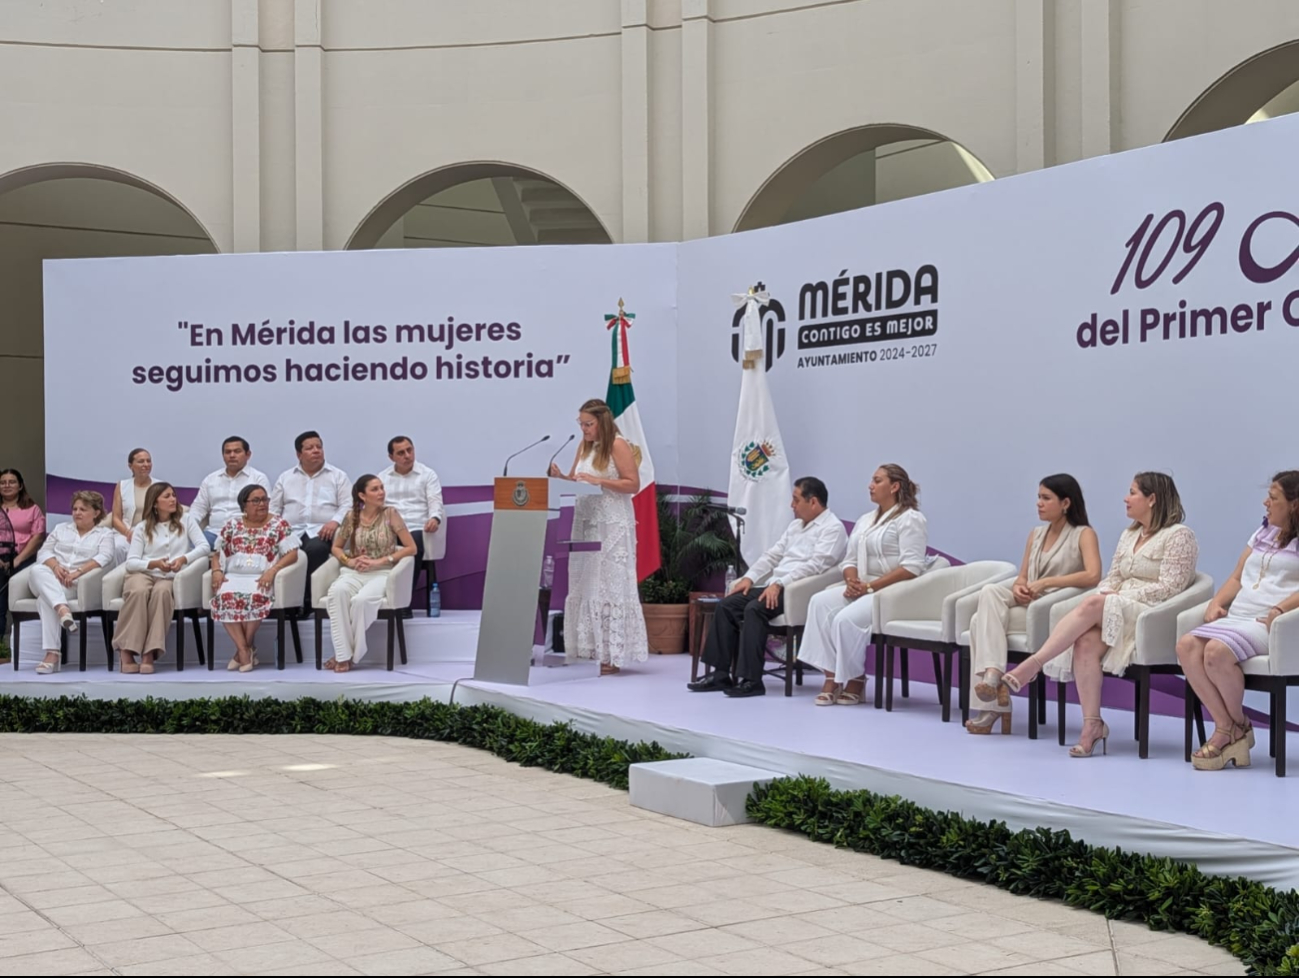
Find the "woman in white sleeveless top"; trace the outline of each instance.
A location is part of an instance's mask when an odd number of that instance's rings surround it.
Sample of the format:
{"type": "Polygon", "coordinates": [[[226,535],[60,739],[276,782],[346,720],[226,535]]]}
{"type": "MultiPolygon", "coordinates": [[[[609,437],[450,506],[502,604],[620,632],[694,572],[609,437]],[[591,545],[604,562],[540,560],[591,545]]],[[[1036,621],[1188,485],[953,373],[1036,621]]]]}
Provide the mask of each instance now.
{"type": "Polygon", "coordinates": [[[989,734],[999,720],[1002,734],[1011,733],[1010,690],[1000,682],[1008,662],[1008,634],[1025,631],[1027,609],[1033,600],[1062,588],[1092,588],[1101,580],[1102,566],[1097,535],[1089,525],[1081,487],[1070,474],[1055,474],[1042,479],[1037,492],[1037,515],[1044,524],[1030,532],[1018,576],[1011,585],[988,584],[979,591],[978,610],[970,623],[972,693],[980,711],[965,724],[970,734],[989,734]]]}
{"type": "Polygon", "coordinates": [[[1194,581],[1199,547],[1193,532],[1181,522],[1185,515],[1173,478],[1161,472],[1142,472],[1135,476],[1125,500],[1127,515],[1134,521],[1120,537],[1109,572],[1095,592],[1062,618],[1040,650],[1001,679],[1015,693],[1044,669],[1056,681],[1075,680],[1085,720],[1079,741],[1069,752],[1071,757],[1091,757],[1098,740],[1104,753],[1109,730],[1100,713],[1103,672],[1122,676],[1135,654],[1137,618],[1146,610],[1181,593],[1194,581]]]}
{"type": "Polygon", "coordinates": [[[814,702],[819,706],[860,704],[864,698],[866,653],[873,631],[873,594],[887,586],[919,576],[927,565],[927,521],[918,508],[918,488],[901,466],[889,463],[876,470],[869,486],[869,496],[878,508],[862,516],[854,526],[842,567],[844,579],[814,596],[809,604],[807,627],[797,658],[824,673],[823,689],[814,702]]]}
{"type": "Polygon", "coordinates": [[[131,477],[118,483],[114,491],[110,516],[112,529],[117,532],[116,547],[118,563],[124,562],[137,525],[145,518],[146,512],[144,503],[146,494],[155,481],[151,476],[152,462],[150,453],[142,448],[135,448],[128,454],[128,467],[132,473],[131,477]]]}
{"type": "Polygon", "coordinates": [[[1238,767],[1248,767],[1255,740],[1252,726],[1244,711],[1244,663],[1255,656],[1269,654],[1269,631],[1276,617],[1299,608],[1299,471],[1289,470],[1275,475],[1264,504],[1267,513],[1263,526],[1252,535],[1231,577],[1223,584],[1206,609],[1205,623],[1178,640],[1177,653],[1188,681],[1215,720],[1215,731],[1206,744],[1192,755],[1193,766],[1200,770],[1221,770],[1229,762],[1238,767]]]}
{"type": "Polygon", "coordinates": [[[638,591],[635,517],[633,498],[640,488],[639,465],[635,450],[620,434],[608,404],[595,398],[583,403],[578,417],[583,439],[571,469],[567,476],[552,462],[550,476],[589,483],[602,489],[601,494],[578,496],[575,503],[572,539],[601,542],[599,551],[571,554],[569,568],[569,590],[565,604],[565,644],[575,657],[599,661],[601,676],[617,674],[625,664],[645,661],[648,657],[648,639],[638,591]]]}

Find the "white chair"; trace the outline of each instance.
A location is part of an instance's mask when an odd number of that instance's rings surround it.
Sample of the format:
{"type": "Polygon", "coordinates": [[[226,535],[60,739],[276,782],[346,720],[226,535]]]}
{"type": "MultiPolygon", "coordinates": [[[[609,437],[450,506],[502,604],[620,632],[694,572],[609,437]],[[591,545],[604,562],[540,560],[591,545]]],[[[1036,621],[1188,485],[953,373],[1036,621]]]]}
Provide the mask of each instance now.
{"type": "MultiPolygon", "coordinates": [[[[100,615],[107,649],[108,668],[111,672],[113,657],[108,627],[101,614],[105,568],[95,568],[76,581],[76,597],[67,601],[69,611],[79,624],[79,672],[86,669],[87,630],[89,617],[100,615]]],[[[20,653],[20,626],[23,621],[37,620],[39,616],[36,596],[29,587],[29,576],[32,568],[28,567],[11,579],[9,589],[9,614],[13,624],[13,641],[11,653],[14,670],[18,670],[20,653]]],[[[59,641],[63,663],[67,658],[67,634],[64,630],[59,641]]]]}
{"type": "MultiPolygon", "coordinates": [[[[1151,678],[1154,674],[1181,675],[1182,671],[1176,655],[1178,615],[1210,598],[1214,592],[1213,579],[1208,575],[1198,572],[1192,583],[1181,593],[1148,609],[1138,617],[1136,625],[1136,652],[1121,678],[1134,683],[1134,737],[1138,742],[1140,759],[1148,758],[1151,678]]],[[[1058,736],[1061,747],[1065,742],[1065,684],[1072,681],[1072,672],[1066,668],[1058,682],[1057,692],[1058,736]]],[[[1070,599],[1057,602],[1051,609],[1050,623],[1053,630],[1065,615],[1096,590],[1091,589],[1070,599]]]]}
{"type": "MultiPolygon", "coordinates": [[[[288,617],[301,609],[301,598],[306,586],[307,562],[305,554],[300,553],[295,561],[278,572],[272,584],[272,603],[268,617],[276,620],[276,668],[282,670],[285,666],[285,626],[287,620],[290,625],[297,662],[303,662],[300,639],[296,621],[288,617]]],[[[201,586],[202,606],[207,615],[207,669],[212,670],[215,664],[214,643],[215,621],[211,614],[212,591],[211,586],[211,572],[210,568],[203,573],[201,586]]]]}
{"type": "MultiPolygon", "coordinates": [[[[1275,760],[1276,777],[1284,777],[1286,772],[1287,689],[1292,686],[1299,686],[1299,611],[1292,611],[1275,618],[1269,630],[1267,655],[1255,656],[1242,663],[1246,688],[1266,692],[1269,696],[1269,753],[1275,760]]],[[[1208,600],[1178,614],[1176,625],[1178,638],[1203,623],[1208,600]]],[[[1192,714],[1199,708],[1199,698],[1187,683],[1185,725],[1185,759],[1190,762],[1192,749],[1192,714]]],[[[1199,731],[1201,745],[1206,741],[1202,720],[1199,731]]]]}
{"type": "Polygon", "coordinates": [[[783,677],[785,684],[785,696],[792,696],[794,682],[802,686],[802,664],[797,659],[797,652],[806,625],[808,607],[813,596],[830,585],[843,580],[842,570],[837,567],[819,575],[793,582],[784,590],[782,614],[768,622],[769,633],[783,635],[786,641],[784,666],[764,670],[762,674],[783,677]]]}
{"type": "MultiPolygon", "coordinates": [[[[385,596],[379,611],[379,619],[387,622],[387,670],[394,670],[394,635],[399,643],[402,665],[408,662],[402,612],[410,606],[415,570],[414,557],[407,557],[397,562],[387,580],[385,596]]],[[[322,669],[323,623],[327,617],[326,600],[330,588],[341,573],[341,566],[336,558],[330,557],[311,577],[312,604],[315,620],[315,648],[317,669],[322,669]]]]}
{"type": "MultiPolygon", "coordinates": [[[[886,710],[892,710],[894,649],[902,652],[904,696],[909,695],[908,658],[910,651],[930,651],[933,656],[942,720],[948,723],[951,713],[952,659],[957,650],[956,605],[961,598],[978,592],[985,584],[1002,580],[1016,571],[1015,565],[1002,561],[980,561],[954,566],[941,556],[919,577],[886,588],[875,595],[875,639],[877,647],[877,677],[880,645],[884,651],[884,701],[886,710]]],[[[878,704],[881,692],[877,682],[876,699],[878,704]]]]}
{"type": "MultiPolygon", "coordinates": [[[[425,606],[427,606],[428,594],[433,584],[437,582],[436,562],[444,558],[447,551],[448,529],[449,520],[445,517],[440,521],[437,531],[430,533],[426,531],[422,531],[424,554],[422,566],[425,576],[425,606]]],[[[416,568],[413,577],[412,588],[417,582],[420,568],[416,568]]]]}
{"type": "MultiPolygon", "coordinates": [[[[1050,610],[1058,602],[1082,594],[1083,588],[1063,588],[1045,595],[1031,602],[1026,609],[1026,631],[1007,633],[1008,664],[1022,662],[1039,649],[1050,633],[1050,610]]],[[[958,599],[956,609],[956,629],[958,634],[959,674],[959,695],[963,722],[968,719],[970,710],[971,660],[970,626],[972,618],[977,611],[979,592],[975,591],[958,599]]],[[[1029,739],[1037,739],[1039,725],[1045,723],[1047,678],[1044,673],[1040,673],[1029,690],[1029,739]]],[[[994,583],[1009,585],[1014,579],[1014,574],[994,583]]]]}
{"type": "MultiPolygon", "coordinates": [[[[185,620],[191,618],[198,651],[199,665],[203,664],[205,656],[200,620],[203,612],[203,577],[208,564],[206,558],[185,565],[173,580],[174,613],[173,620],[177,623],[176,652],[177,671],[183,671],[185,666],[185,620]]],[[[115,567],[103,577],[103,618],[110,665],[113,657],[112,642],[117,620],[124,606],[123,590],[127,572],[124,564],[115,567]]]]}

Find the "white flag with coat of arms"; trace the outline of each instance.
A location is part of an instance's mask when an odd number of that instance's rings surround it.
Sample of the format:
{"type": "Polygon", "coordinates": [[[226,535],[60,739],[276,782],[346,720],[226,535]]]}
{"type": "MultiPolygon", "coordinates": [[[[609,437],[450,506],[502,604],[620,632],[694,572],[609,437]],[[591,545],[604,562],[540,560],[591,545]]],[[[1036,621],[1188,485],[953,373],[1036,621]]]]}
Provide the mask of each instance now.
{"type": "Polygon", "coordinates": [[[776,544],[792,519],[789,504],[791,493],[790,470],[767,381],[762,322],[762,308],[770,298],[761,282],[744,293],[732,296],[736,305],[743,308],[742,334],[741,385],[731,460],[728,499],[729,506],[745,508],[742,557],[749,566],[776,544]]]}

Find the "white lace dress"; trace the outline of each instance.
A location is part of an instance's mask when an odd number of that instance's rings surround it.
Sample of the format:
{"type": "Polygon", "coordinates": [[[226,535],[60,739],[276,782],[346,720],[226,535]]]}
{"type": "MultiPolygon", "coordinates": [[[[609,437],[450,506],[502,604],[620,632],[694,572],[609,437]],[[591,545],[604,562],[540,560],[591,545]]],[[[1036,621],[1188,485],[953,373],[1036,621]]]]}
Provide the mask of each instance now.
{"type": "MultiPolygon", "coordinates": [[[[1192,584],[1195,578],[1198,555],[1198,543],[1191,528],[1177,523],[1158,532],[1139,549],[1135,549],[1139,534],[1138,530],[1128,529],[1121,535],[1107,576],[1101,581],[1098,590],[1106,596],[1100,625],[1102,640],[1109,647],[1102,661],[1104,671],[1114,675],[1122,675],[1136,652],[1136,621],[1142,612],[1179,594],[1192,584]]],[[[1072,648],[1047,664],[1044,670],[1051,678],[1061,681],[1072,681],[1072,648]]]]}
{"type": "MultiPolygon", "coordinates": [[[[565,642],[568,652],[578,658],[593,659],[616,667],[648,659],[648,640],[637,587],[635,519],[631,495],[603,489],[600,495],[578,496],[575,505],[572,540],[600,542],[601,550],[586,552],[574,551],[570,558],[569,592],[565,604],[565,642]]],[[[612,460],[603,472],[593,468],[593,454],[579,461],[575,474],[587,473],[599,478],[616,479],[618,475],[612,460]]]]}

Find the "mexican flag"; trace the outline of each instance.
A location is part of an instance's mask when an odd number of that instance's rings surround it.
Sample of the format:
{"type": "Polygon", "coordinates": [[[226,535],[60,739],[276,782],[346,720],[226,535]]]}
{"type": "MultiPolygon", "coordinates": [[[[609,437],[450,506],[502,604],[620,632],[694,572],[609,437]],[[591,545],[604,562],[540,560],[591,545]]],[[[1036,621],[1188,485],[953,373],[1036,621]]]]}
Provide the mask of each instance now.
{"type": "Polygon", "coordinates": [[[655,477],[652,459],[646,440],[633,390],[627,332],[635,315],[625,312],[620,299],[618,313],[605,316],[606,328],[610,330],[612,351],[611,372],[606,399],[621,434],[630,445],[639,467],[640,489],[633,498],[636,526],[637,577],[641,581],[660,568],[661,559],[655,477]]]}

